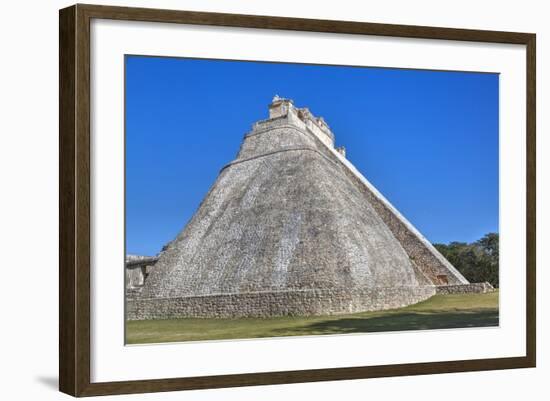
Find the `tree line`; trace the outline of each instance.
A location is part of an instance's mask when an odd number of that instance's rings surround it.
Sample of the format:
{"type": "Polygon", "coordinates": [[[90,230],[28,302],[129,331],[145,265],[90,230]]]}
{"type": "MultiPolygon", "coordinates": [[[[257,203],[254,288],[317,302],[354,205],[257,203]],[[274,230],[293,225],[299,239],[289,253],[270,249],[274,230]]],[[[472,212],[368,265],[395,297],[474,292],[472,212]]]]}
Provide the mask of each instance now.
{"type": "Polygon", "coordinates": [[[452,242],[448,244],[442,244],[438,243],[434,244],[436,248],[451,264],[455,266],[466,279],[470,282],[489,282],[493,287],[498,288],[499,284],[499,233],[489,233],[480,239],[472,243],[458,242],[452,242]]]}

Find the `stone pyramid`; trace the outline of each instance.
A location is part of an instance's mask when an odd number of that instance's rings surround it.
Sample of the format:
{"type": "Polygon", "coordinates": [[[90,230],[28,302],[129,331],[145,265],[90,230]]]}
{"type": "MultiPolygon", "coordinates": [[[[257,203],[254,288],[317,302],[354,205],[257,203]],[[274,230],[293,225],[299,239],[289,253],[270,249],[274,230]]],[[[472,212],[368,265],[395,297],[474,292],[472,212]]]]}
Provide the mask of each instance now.
{"type": "Polygon", "coordinates": [[[232,317],[331,314],[395,308],[419,302],[435,294],[438,286],[467,285],[467,280],[346,160],[344,148],[334,148],[334,135],[323,119],[314,117],[308,109],[295,107],[292,101],[276,96],[269,107],[269,119],[257,122],[245,137],[236,158],[224,167],[197,211],[187,225],[160,256],[139,297],[127,302],[128,319],[195,317],[232,317]]]}

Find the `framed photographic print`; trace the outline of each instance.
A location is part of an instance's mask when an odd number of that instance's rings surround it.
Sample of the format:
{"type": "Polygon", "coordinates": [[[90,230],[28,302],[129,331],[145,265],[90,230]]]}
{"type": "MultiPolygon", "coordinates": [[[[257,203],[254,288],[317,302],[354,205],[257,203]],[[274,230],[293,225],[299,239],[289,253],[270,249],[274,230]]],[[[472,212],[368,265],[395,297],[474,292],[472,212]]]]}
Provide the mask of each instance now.
{"type": "Polygon", "coordinates": [[[532,367],[536,362],[535,265],[535,34],[86,5],[76,5],[60,11],[60,391],[76,396],[132,393],[532,367]]]}

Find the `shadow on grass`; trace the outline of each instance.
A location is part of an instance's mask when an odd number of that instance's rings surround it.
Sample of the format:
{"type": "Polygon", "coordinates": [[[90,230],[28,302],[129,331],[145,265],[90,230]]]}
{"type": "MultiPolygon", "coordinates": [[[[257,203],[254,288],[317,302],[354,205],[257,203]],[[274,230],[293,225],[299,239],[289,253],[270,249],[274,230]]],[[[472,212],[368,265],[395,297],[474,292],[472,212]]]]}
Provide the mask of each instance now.
{"type": "Polygon", "coordinates": [[[481,327],[499,326],[499,315],[498,310],[490,309],[483,310],[444,312],[417,312],[399,313],[382,316],[349,318],[349,317],[337,319],[332,318],[323,321],[319,321],[299,327],[271,330],[270,336],[293,335],[324,334],[379,332],[438,329],[481,327]]]}

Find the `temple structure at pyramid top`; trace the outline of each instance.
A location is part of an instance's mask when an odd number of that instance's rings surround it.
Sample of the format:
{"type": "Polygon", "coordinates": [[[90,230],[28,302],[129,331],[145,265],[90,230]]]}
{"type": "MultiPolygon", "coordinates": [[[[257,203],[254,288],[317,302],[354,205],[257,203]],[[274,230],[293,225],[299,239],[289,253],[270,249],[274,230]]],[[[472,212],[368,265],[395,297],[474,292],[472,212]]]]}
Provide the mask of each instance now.
{"type": "Polygon", "coordinates": [[[292,100],[275,96],[269,107],[269,118],[255,123],[250,132],[246,134],[235,159],[224,166],[215,182],[191,219],[176,238],[164,249],[138,295],[127,300],[127,318],[132,319],[147,319],[189,317],[265,317],[287,315],[313,315],[346,313],[402,307],[424,300],[439,292],[484,292],[490,290],[487,284],[470,284],[391,204],[346,158],[344,148],[335,148],[335,136],[323,118],[314,116],[308,109],[296,107],[292,100]]]}
{"type": "Polygon", "coordinates": [[[255,124],[254,128],[258,129],[264,124],[271,122],[271,120],[279,118],[286,118],[288,122],[312,133],[326,145],[330,147],[334,147],[335,140],[334,135],[325,121],[322,117],[316,117],[310,112],[308,108],[296,108],[291,99],[282,98],[276,95],[269,107],[269,119],[255,124]]]}

